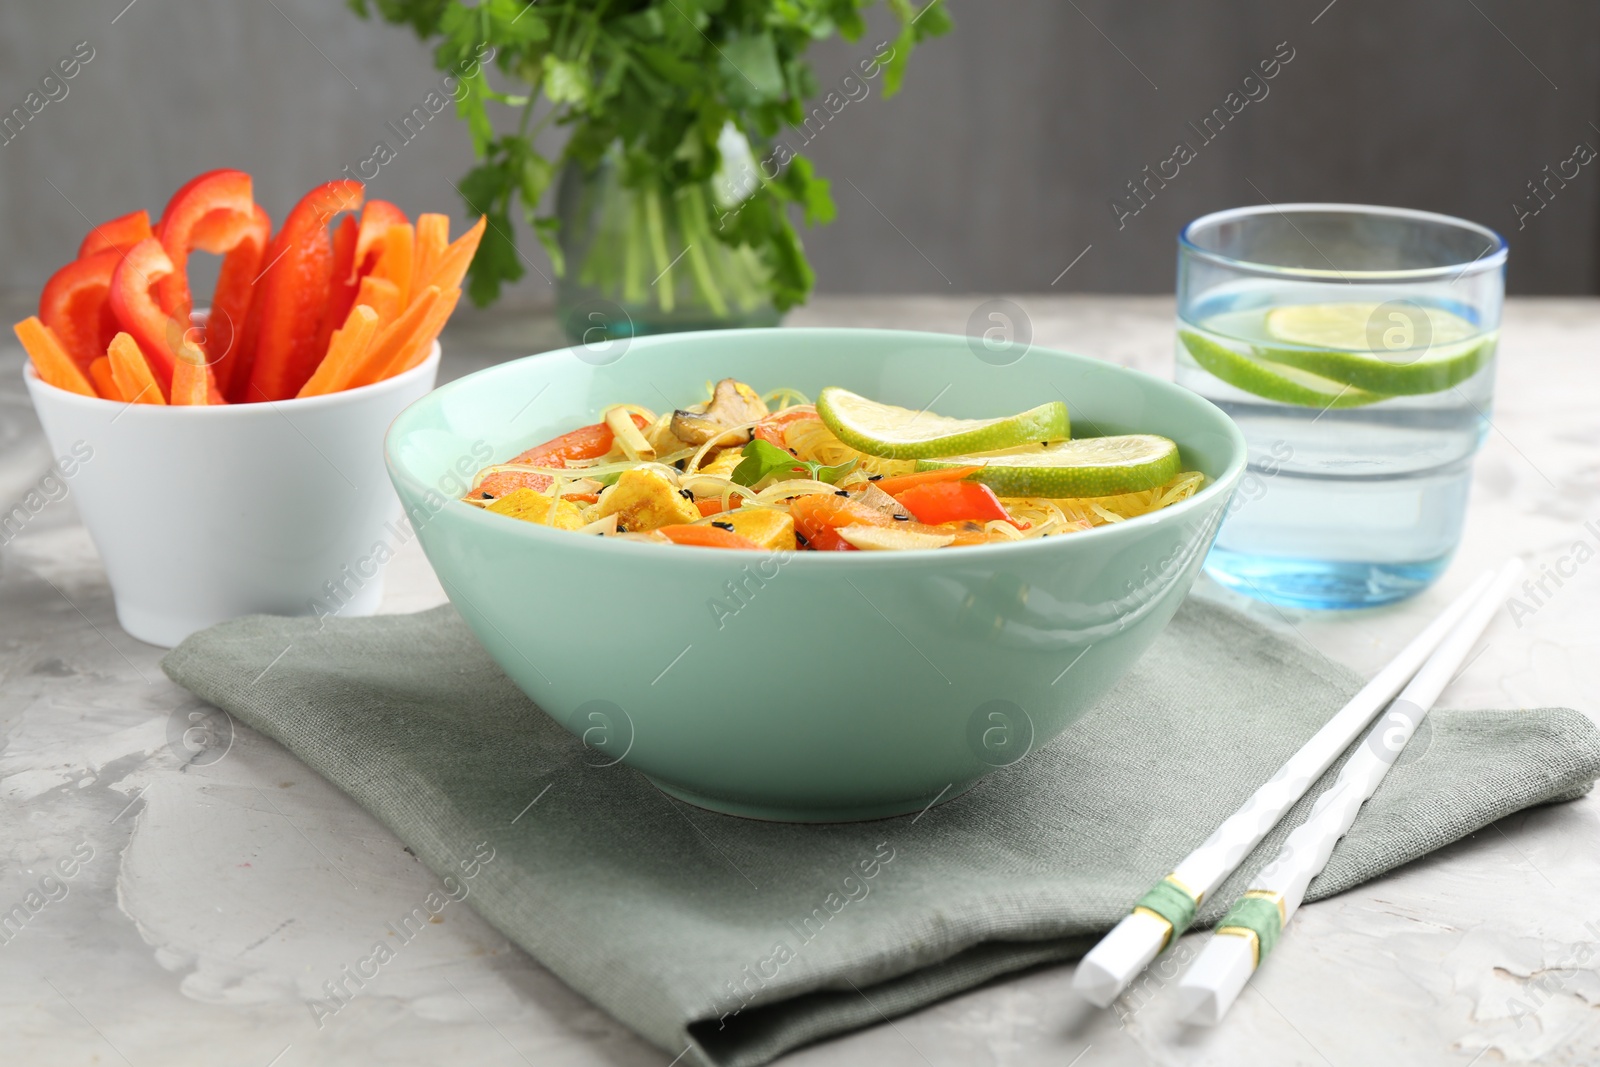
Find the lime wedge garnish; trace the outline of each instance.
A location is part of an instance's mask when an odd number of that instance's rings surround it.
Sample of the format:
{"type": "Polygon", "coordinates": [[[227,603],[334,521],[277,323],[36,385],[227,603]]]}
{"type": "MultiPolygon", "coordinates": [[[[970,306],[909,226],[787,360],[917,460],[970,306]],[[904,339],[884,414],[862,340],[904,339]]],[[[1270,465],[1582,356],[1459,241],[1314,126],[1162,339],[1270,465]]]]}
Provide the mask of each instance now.
{"type": "Polygon", "coordinates": [[[1178,335],[1191,355],[1200,366],[1221,380],[1249,393],[1285,404],[1326,409],[1359,407],[1385,399],[1384,395],[1372,392],[1283,363],[1272,363],[1270,367],[1190,331],[1180,330],[1178,335]]]}
{"type": "Polygon", "coordinates": [[[1066,404],[1056,400],[1013,416],[993,419],[959,419],[878,403],[839,387],[827,387],[817,396],[816,409],[823,422],[840,440],[861,452],[880,457],[914,459],[947,456],[965,452],[992,451],[1030,443],[1057,441],[1069,437],[1070,427],[1066,404]]]}
{"type": "Polygon", "coordinates": [[[918,470],[965,466],[982,466],[970,477],[1005,497],[1029,496],[1055,498],[1096,497],[1136,492],[1166,484],[1180,472],[1180,456],[1176,444],[1167,438],[1144,434],[1068,440],[986,453],[918,460],[918,470]]]}
{"type": "Polygon", "coordinates": [[[1265,316],[1265,330],[1272,339],[1306,348],[1257,347],[1254,352],[1260,359],[1310,372],[1343,385],[1386,395],[1420,395],[1442,391],[1472,377],[1494,351],[1495,337],[1456,315],[1436,308],[1412,305],[1404,310],[1373,302],[1273,307],[1265,316]]]}

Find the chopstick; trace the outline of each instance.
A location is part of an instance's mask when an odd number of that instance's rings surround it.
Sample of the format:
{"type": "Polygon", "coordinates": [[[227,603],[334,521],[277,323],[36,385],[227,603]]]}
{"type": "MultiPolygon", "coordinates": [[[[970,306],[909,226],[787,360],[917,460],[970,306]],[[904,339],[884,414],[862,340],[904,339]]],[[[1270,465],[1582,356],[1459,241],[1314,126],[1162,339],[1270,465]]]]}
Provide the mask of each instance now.
{"type": "Polygon", "coordinates": [[[1490,585],[1492,574],[1486,570],[1309,740],[1281,769],[1154,888],[1079,962],[1073,986],[1094,1005],[1107,1007],[1134,977],[1189,926],[1199,902],[1213,892],[1414,675],[1490,585]]]}
{"type": "Polygon", "coordinates": [[[1441,692],[1448,686],[1522,570],[1521,559],[1512,559],[1500,569],[1492,584],[1417,673],[1345,764],[1334,785],[1318,798],[1307,821],[1289,835],[1280,854],[1258,874],[1250,888],[1217,925],[1213,935],[1179,985],[1179,1010],[1182,1021],[1211,1025],[1221,1019],[1275,943],[1302,900],[1308,883],[1323,869],[1336,843],[1350,829],[1362,804],[1371,797],[1441,692]]]}

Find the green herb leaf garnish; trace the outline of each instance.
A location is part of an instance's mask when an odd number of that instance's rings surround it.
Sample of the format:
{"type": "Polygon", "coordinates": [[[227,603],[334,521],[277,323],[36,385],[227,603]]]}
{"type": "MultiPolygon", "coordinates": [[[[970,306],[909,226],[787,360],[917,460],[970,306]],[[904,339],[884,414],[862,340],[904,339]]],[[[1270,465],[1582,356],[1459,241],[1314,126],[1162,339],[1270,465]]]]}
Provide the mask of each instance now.
{"type": "Polygon", "coordinates": [[[813,479],[828,484],[835,484],[855,468],[857,461],[853,458],[843,463],[831,466],[809,461],[802,461],[786,451],[766,441],[755,439],[745,446],[741,453],[743,458],[730,475],[731,480],[740,485],[752,487],[765,480],[813,479]]]}

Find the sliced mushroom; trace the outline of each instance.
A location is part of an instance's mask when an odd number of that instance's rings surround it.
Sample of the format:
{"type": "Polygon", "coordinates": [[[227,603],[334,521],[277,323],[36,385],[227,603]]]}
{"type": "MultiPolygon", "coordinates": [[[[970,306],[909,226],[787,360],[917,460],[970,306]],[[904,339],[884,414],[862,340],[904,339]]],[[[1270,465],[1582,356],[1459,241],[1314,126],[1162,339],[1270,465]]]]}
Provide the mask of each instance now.
{"type": "Polygon", "coordinates": [[[750,386],[728,377],[717,383],[711,401],[701,413],[681,409],[674,412],[671,423],[672,433],[687,444],[702,445],[714,439],[723,446],[736,446],[748,443],[751,438],[747,425],[759,420],[769,413],[765,403],[750,386]],[[729,432],[731,427],[747,426],[737,433],[729,432]]]}

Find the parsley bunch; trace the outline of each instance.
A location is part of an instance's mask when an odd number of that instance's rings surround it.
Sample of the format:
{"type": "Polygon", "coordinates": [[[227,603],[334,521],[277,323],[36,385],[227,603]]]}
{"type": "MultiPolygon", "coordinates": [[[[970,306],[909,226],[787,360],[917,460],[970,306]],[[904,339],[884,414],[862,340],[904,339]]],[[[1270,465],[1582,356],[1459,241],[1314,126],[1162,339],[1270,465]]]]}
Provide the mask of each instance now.
{"type": "MultiPolygon", "coordinates": [[[[469,124],[478,161],[459,186],[470,212],[487,215],[490,223],[471,269],[470,296],[480,306],[497,299],[502,285],[524,275],[510,220],[517,203],[562,272],[557,218],[538,215],[538,203],[561,167],[574,162],[591,171],[614,152],[623,186],[644,196],[651,244],[659,243],[661,204],[696,210],[682,224],[735,248],[749,248],[762,263],[772,303],[781,311],[804,301],[815,279],[787,209],[796,204],[808,225],[829,222],[835,213],[829,187],[803,155],[782,151],[782,168],[762,166],[742,204],[706,225],[722,155],[717,144],[727,126],[759,146],[808,119],[804,102],[818,92],[816,77],[802,57],[810,43],[836,34],[856,42],[867,29],[862,13],[874,0],[480,0],[471,6],[456,0],[347,0],[355,14],[410,26],[423,41],[439,40],[433,55],[438,68],[460,78],[463,89],[455,94],[458,114],[469,124]],[[549,159],[534,146],[537,135],[552,122],[571,129],[560,157],[549,159]],[[492,65],[517,91],[496,89],[480,59],[492,51],[492,65]],[[541,98],[548,104],[535,122],[535,109],[541,98]]],[[[899,89],[913,45],[951,27],[943,0],[886,0],[900,27],[891,48],[880,50],[885,97],[899,89]]]]}

